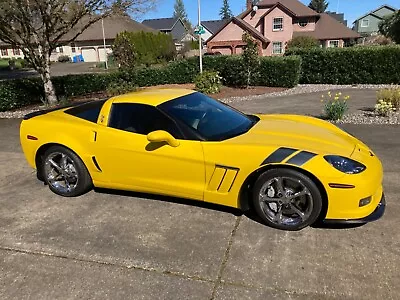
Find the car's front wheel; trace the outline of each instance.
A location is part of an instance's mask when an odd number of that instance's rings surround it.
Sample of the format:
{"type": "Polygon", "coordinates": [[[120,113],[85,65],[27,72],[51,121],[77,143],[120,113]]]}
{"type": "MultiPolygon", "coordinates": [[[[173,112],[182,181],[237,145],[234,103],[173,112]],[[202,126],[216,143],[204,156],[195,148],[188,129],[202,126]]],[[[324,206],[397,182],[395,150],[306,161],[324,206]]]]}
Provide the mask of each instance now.
{"type": "Polygon", "coordinates": [[[90,190],[92,186],[92,180],[82,160],[72,151],[62,146],[52,146],[45,153],[42,168],[45,182],[47,183],[51,191],[59,195],[66,197],[72,197],[80,195],[90,190]]]}
{"type": "Polygon", "coordinates": [[[317,186],[309,177],[295,170],[280,168],[268,170],[259,176],[254,186],[253,193],[253,202],[255,210],[261,219],[268,225],[275,228],[286,230],[299,230],[312,224],[317,220],[322,208],[322,196],[317,186]]]}

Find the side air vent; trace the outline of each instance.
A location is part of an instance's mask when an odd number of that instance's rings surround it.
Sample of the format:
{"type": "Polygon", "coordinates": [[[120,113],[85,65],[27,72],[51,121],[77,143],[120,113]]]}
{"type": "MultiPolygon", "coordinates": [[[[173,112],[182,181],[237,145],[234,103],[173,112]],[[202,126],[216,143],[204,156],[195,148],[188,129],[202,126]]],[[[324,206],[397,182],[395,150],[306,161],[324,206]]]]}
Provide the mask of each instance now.
{"type": "Polygon", "coordinates": [[[226,166],[216,165],[212,176],[208,186],[208,190],[212,191],[216,191],[222,193],[226,193],[230,191],[233,185],[239,170],[238,168],[228,167],[226,166]]]}

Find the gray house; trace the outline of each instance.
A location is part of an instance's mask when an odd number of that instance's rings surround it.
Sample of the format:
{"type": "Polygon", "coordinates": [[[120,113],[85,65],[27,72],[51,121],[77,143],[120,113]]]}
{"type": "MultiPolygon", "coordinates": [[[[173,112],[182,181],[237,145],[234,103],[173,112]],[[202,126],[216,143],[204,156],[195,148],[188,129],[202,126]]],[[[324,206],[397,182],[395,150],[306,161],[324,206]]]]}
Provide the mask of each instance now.
{"type": "Polygon", "coordinates": [[[146,19],[141,23],[146,26],[160,31],[172,35],[174,41],[178,48],[184,41],[196,40],[187,30],[191,30],[186,28],[182,20],[178,18],[162,18],[158,19],[146,19]]]}
{"type": "Polygon", "coordinates": [[[357,31],[360,35],[366,36],[375,34],[379,32],[379,24],[385,17],[391,15],[398,10],[388,5],[384,5],[362,16],[354,21],[353,30],[357,31]]]}

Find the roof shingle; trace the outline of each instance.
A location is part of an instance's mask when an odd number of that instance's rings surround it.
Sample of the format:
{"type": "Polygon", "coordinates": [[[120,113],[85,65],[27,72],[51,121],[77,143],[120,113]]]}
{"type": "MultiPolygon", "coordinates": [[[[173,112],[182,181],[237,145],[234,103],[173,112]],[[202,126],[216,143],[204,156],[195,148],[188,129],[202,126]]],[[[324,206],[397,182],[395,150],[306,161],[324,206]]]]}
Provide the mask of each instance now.
{"type": "Polygon", "coordinates": [[[297,0],[261,0],[257,5],[261,7],[263,6],[267,7],[271,7],[275,5],[279,2],[280,3],[294,13],[297,17],[304,16],[318,16],[318,13],[297,0]]]}
{"type": "Polygon", "coordinates": [[[177,21],[178,21],[178,18],[160,18],[158,19],[147,19],[142,22],[143,25],[150,27],[154,29],[167,31],[172,29],[177,21]]]}
{"type": "Polygon", "coordinates": [[[293,35],[294,37],[299,36],[311,36],[315,38],[320,40],[335,39],[340,39],[359,38],[360,36],[358,33],[352,30],[325,13],[321,13],[315,29],[315,31],[310,31],[294,32],[293,35]]]}
{"type": "Polygon", "coordinates": [[[213,34],[222,28],[225,24],[229,22],[229,20],[210,20],[208,21],[202,21],[201,24],[209,31],[213,34]]]}

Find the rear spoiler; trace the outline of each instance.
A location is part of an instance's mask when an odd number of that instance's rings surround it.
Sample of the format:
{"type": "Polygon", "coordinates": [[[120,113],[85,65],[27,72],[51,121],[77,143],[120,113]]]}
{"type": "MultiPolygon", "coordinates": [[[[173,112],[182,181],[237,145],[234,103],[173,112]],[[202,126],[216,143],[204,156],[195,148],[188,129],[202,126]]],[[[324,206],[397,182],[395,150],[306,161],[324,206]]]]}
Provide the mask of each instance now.
{"type": "Polygon", "coordinates": [[[73,107],[79,106],[86,103],[91,102],[94,100],[89,100],[91,101],[87,101],[79,102],[75,103],[61,106],[58,106],[53,108],[41,110],[26,114],[23,118],[23,120],[28,120],[34,117],[42,115],[55,111],[73,107]]]}

